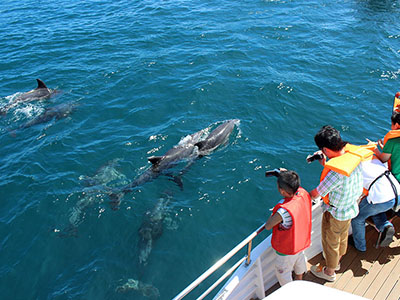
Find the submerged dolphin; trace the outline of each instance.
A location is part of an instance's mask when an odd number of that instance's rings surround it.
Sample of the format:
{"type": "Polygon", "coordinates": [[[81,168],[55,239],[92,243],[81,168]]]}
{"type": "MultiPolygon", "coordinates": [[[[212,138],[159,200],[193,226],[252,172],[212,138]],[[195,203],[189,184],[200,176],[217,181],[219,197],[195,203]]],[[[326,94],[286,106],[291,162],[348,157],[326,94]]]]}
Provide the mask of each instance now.
{"type": "Polygon", "coordinates": [[[8,111],[10,109],[14,107],[18,104],[24,102],[29,102],[35,100],[41,100],[49,98],[53,95],[59,93],[57,92],[59,91],[50,89],[46,86],[44,82],[39,79],[36,79],[38,84],[37,88],[34,89],[28,92],[23,93],[19,95],[8,104],[0,109],[0,115],[5,115],[8,111]]]}
{"type": "MultiPolygon", "coordinates": [[[[187,160],[190,162],[198,156],[197,151],[197,147],[194,145],[205,135],[205,129],[188,136],[181,140],[180,143],[169,150],[163,156],[154,156],[147,158],[152,165],[142,174],[130,183],[118,190],[110,194],[111,203],[115,209],[124,195],[125,194],[131,192],[135,188],[160,176],[180,162],[187,160]]],[[[177,176],[172,179],[174,179],[181,188],[181,181],[177,176]]]]}
{"type": "Polygon", "coordinates": [[[239,119],[232,119],[226,121],[214,129],[208,136],[205,140],[197,142],[194,146],[197,146],[199,151],[199,156],[203,156],[208,154],[217,148],[221,145],[226,143],[228,141],[229,137],[233,130],[235,125],[239,125],[240,121],[239,119]]]}
{"type": "Polygon", "coordinates": [[[19,129],[23,129],[31,127],[35,125],[45,123],[53,119],[54,118],[57,120],[68,117],[75,109],[77,105],[76,103],[63,103],[52,107],[46,108],[44,112],[32,120],[27,122],[19,127],[21,128],[19,129]]]}
{"type": "Polygon", "coordinates": [[[82,193],[82,198],[79,199],[73,208],[69,211],[69,225],[61,232],[60,236],[72,235],[76,235],[77,231],[77,228],[83,221],[86,210],[95,203],[101,201],[101,197],[98,196],[105,193],[103,191],[119,185],[127,184],[127,179],[125,175],[119,171],[117,169],[120,159],[117,158],[108,162],[104,166],[100,167],[92,177],[86,176],[80,176],[80,178],[86,187],[82,193]]]}
{"type": "Polygon", "coordinates": [[[128,292],[132,290],[140,292],[143,296],[153,300],[158,299],[159,299],[160,295],[159,290],[155,287],[153,285],[144,283],[138,280],[132,279],[128,279],[126,283],[116,288],[116,291],[122,293],[128,292]]]}
{"type": "Polygon", "coordinates": [[[164,196],[166,197],[161,197],[153,208],[154,209],[146,211],[138,232],[140,237],[138,244],[139,256],[138,254],[139,264],[146,265],[153,246],[153,241],[157,240],[161,236],[163,232],[163,222],[168,212],[168,206],[170,199],[168,195],[164,196]]]}

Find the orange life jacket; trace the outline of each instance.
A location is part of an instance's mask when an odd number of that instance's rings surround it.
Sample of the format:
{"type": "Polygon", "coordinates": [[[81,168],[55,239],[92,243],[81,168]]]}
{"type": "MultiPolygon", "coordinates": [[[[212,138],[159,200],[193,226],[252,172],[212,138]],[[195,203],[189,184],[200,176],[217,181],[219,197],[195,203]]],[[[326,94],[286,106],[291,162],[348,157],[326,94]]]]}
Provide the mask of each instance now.
{"type": "MultiPolygon", "coordinates": [[[[374,145],[364,145],[358,146],[350,144],[346,144],[345,149],[345,154],[334,158],[329,159],[325,164],[320,178],[320,182],[322,182],[330,170],[346,176],[350,176],[350,175],[359,164],[363,161],[373,159],[374,152],[372,151],[378,146],[374,145]]],[[[321,198],[325,201],[323,202],[329,205],[329,194],[321,198]]]]}
{"type": "Polygon", "coordinates": [[[298,253],[309,247],[311,242],[311,230],[312,224],[311,199],[309,193],[300,186],[295,195],[291,198],[285,198],[284,202],[275,206],[273,210],[273,215],[281,207],[286,209],[292,217],[292,226],[286,230],[282,230],[279,225],[274,226],[272,235],[271,244],[273,248],[280,253],[287,255],[293,255],[298,253]]]}
{"type": "Polygon", "coordinates": [[[398,130],[391,130],[385,135],[383,144],[385,145],[388,140],[400,137],[400,129],[396,129],[398,130]]]}

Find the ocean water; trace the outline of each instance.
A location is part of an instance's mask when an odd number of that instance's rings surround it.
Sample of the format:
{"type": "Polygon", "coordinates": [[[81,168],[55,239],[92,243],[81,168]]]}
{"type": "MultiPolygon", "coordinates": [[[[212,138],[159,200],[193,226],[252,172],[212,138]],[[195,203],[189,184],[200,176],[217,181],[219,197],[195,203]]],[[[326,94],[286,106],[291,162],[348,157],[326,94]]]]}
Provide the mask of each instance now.
{"type": "MultiPolygon", "coordinates": [[[[381,138],[389,128],[394,94],[400,90],[400,2],[395,0],[345,1],[305,0],[209,1],[56,1],[0,1],[0,107],[4,107],[17,99],[19,95],[36,87],[36,78],[42,79],[49,88],[62,91],[50,99],[17,104],[0,119],[0,298],[6,299],[171,299],[209,267],[264,222],[269,215],[269,210],[279,199],[275,181],[264,177],[264,172],[270,168],[283,167],[299,172],[304,188],[311,190],[317,185],[321,168],[318,163],[306,164],[305,157],[316,150],[313,137],[321,126],[330,124],[339,129],[346,140],[359,144],[381,138]],[[161,176],[125,195],[117,210],[110,205],[109,193],[145,172],[149,165],[146,157],[163,154],[186,136],[202,129],[211,130],[226,119],[241,119],[226,144],[187,167],[184,161],[170,171],[175,175],[183,168],[182,190],[167,176],[161,176]],[[163,233],[153,244],[146,265],[139,263],[139,230],[146,219],[146,212],[153,210],[162,199],[163,233]],[[20,127],[45,113],[46,109],[64,103],[78,105],[70,115],[24,128],[20,127]],[[140,281],[139,290],[120,288],[130,279],[140,281]]],[[[263,232],[257,242],[268,234],[263,232]]],[[[196,290],[188,299],[200,293],[196,290]]],[[[236,258],[245,255],[244,249],[236,258]]]]}

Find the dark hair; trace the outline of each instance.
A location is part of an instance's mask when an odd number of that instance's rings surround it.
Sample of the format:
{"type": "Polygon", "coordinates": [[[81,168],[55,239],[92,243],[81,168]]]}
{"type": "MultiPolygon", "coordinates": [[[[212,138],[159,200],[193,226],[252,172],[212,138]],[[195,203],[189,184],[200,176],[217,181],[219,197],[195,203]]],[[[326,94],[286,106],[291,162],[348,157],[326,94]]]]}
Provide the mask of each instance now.
{"type": "Polygon", "coordinates": [[[298,174],[294,171],[281,171],[278,178],[277,183],[278,181],[278,187],[282,189],[291,194],[295,194],[298,189],[300,185],[300,178],[298,174]]]}
{"type": "Polygon", "coordinates": [[[391,120],[391,121],[393,125],[395,124],[399,124],[400,126],[400,112],[395,111],[392,113],[391,120]]]}
{"type": "Polygon", "coordinates": [[[324,147],[334,151],[339,151],[343,149],[343,147],[348,143],[344,141],[343,141],[340,135],[340,132],[333,127],[329,125],[324,125],[319,131],[316,135],[315,134],[314,140],[319,149],[321,149],[324,147]]]}

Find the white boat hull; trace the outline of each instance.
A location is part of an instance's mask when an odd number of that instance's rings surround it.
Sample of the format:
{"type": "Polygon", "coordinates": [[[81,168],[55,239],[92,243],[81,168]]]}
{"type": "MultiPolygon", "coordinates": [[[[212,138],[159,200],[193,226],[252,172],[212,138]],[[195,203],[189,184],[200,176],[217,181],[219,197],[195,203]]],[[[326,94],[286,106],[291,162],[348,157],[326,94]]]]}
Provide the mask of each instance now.
{"type": "MultiPolygon", "coordinates": [[[[273,250],[271,246],[271,234],[257,246],[251,253],[251,262],[247,267],[245,262],[236,270],[214,298],[214,300],[245,300],[254,298],[263,299],[265,296],[265,291],[277,283],[275,273],[273,260],[274,258],[273,250]]],[[[322,251],[321,238],[321,229],[322,210],[321,206],[322,202],[321,202],[313,206],[312,213],[312,224],[311,245],[305,252],[307,260],[311,259],[322,251]]]]}

